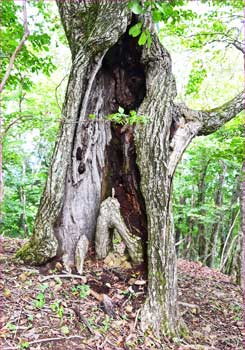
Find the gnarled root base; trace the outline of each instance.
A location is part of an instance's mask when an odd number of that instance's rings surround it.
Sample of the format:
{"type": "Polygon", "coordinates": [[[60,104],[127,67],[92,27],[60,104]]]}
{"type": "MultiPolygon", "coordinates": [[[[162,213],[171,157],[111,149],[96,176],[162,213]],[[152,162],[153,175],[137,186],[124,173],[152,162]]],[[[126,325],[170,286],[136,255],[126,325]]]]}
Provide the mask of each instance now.
{"type": "Polygon", "coordinates": [[[50,239],[41,241],[35,241],[31,240],[24,244],[17,252],[14,259],[17,261],[19,261],[33,265],[41,265],[45,263],[49,260],[55,257],[56,255],[58,245],[57,241],[55,237],[52,238],[54,239],[50,239]]]}
{"type": "Polygon", "coordinates": [[[89,241],[87,237],[84,235],[82,235],[79,240],[77,244],[75,255],[75,262],[76,268],[78,273],[82,274],[83,270],[83,266],[84,260],[86,256],[88,249],[89,245],[89,241]]]}
{"type": "Polygon", "coordinates": [[[116,198],[109,197],[101,203],[100,211],[97,222],[95,241],[95,245],[96,253],[99,259],[102,259],[106,257],[109,251],[111,239],[110,238],[110,231],[115,230],[122,238],[127,248],[129,255],[133,262],[138,263],[143,262],[143,250],[140,238],[131,234],[128,229],[120,212],[120,204],[116,198]]]}
{"type": "MultiPolygon", "coordinates": [[[[95,243],[96,251],[98,258],[101,259],[105,258],[108,254],[111,241],[110,235],[110,231],[114,229],[114,235],[120,235],[127,249],[129,255],[133,262],[137,264],[143,262],[143,248],[141,242],[141,238],[131,234],[126,225],[120,211],[120,205],[117,199],[109,197],[101,204],[99,216],[97,222],[95,243]]],[[[35,241],[32,239],[23,246],[16,254],[16,260],[19,261],[34,265],[40,265],[44,264],[52,258],[56,257],[57,253],[58,243],[56,237],[52,236],[45,240],[40,241],[35,241]]],[[[89,242],[88,238],[84,235],[82,235],[76,244],[72,260],[69,252],[63,254],[62,259],[66,270],[71,272],[71,267],[75,265],[78,273],[82,274],[84,260],[88,250],[89,242]],[[71,266],[71,259],[73,263],[71,266]]]]}

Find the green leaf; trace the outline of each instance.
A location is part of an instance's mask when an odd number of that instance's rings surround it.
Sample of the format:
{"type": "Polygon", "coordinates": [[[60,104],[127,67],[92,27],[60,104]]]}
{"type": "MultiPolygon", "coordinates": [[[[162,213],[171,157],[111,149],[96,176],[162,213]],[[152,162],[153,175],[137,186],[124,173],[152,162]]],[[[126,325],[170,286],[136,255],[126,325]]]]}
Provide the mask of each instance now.
{"type": "Polygon", "coordinates": [[[30,343],[27,341],[23,341],[25,342],[21,342],[20,345],[20,349],[28,349],[30,347],[30,343]]]}
{"type": "Polygon", "coordinates": [[[138,39],[138,44],[141,46],[145,45],[147,41],[147,37],[148,37],[145,31],[143,31],[140,36],[139,41],[138,39]]]}
{"type": "Polygon", "coordinates": [[[161,12],[160,12],[157,10],[153,10],[152,13],[152,18],[154,22],[160,22],[162,18],[162,16],[161,12]]]}
{"type": "Polygon", "coordinates": [[[129,114],[130,112],[130,116],[136,116],[136,111],[134,110],[130,110],[129,114]]]}
{"type": "Polygon", "coordinates": [[[136,36],[140,35],[142,26],[142,22],[138,22],[138,23],[131,27],[129,31],[129,35],[133,36],[134,37],[138,37],[136,36]]]}
{"type": "Polygon", "coordinates": [[[121,114],[125,113],[124,112],[124,108],[123,108],[120,106],[119,105],[118,112],[121,114]]]}
{"type": "Polygon", "coordinates": [[[133,1],[129,2],[128,6],[131,11],[135,14],[137,15],[143,13],[143,9],[139,2],[137,1],[133,1]]]}

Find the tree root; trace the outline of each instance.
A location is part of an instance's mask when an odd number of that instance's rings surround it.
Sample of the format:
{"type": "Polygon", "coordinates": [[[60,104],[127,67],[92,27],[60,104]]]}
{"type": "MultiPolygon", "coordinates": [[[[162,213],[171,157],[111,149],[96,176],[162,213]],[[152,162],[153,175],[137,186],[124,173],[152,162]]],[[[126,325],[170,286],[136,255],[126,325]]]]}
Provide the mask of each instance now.
{"type": "Polygon", "coordinates": [[[41,265],[45,263],[56,256],[56,252],[58,244],[56,239],[54,236],[53,239],[48,239],[41,241],[37,241],[31,240],[25,243],[17,252],[14,257],[15,262],[22,262],[27,263],[31,265],[41,265]]]}
{"type": "Polygon", "coordinates": [[[95,245],[96,253],[99,259],[102,259],[106,257],[109,251],[111,240],[110,233],[113,229],[114,234],[119,234],[127,247],[128,253],[133,262],[138,263],[143,262],[143,250],[140,238],[131,234],[126,225],[122,216],[120,212],[120,204],[116,198],[113,197],[109,197],[101,203],[99,217],[98,215],[97,223],[95,241],[95,245]]]}

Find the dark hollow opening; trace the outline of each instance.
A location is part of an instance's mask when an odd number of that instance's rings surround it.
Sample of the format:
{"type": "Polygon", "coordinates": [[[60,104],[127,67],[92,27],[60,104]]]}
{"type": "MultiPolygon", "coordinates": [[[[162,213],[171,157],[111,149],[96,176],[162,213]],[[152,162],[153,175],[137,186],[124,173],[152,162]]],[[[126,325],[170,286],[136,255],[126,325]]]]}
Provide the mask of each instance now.
{"type": "MultiPolygon", "coordinates": [[[[105,168],[105,179],[102,194],[102,200],[111,194],[111,189],[115,188],[115,196],[120,202],[121,213],[130,231],[134,234],[141,237],[143,242],[147,242],[147,223],[146,210],[144,200],[140,190],[140,173],[136,163],[136,152],[134,143],[133,126],[124,126],[112,123],[111,129],[112,135],[112,139],[107,150],[107,164],[105,168]]],[[[119,106],[123,107],[127,115],[130,110],[137,110],[144,98],[146,93],[146,81],[145,77],[144,66],[141,62],[142,48],[137,43],[138,38],[132,38],[127,31],[120,39],[107,53],[103,60],[101,72],[106,77],[107,83],[107,103],[106,108],[110,114],[118,111],[119,106]]]]}
{"type": "Polygon", "coordinates": [[[114,91],[113,95],[112,103],[110,107],[110,113],[116,112],[119,106],[123,107],[128,115],[130,110],[134,110],[139,107],[145,96],[146,92],[146,88],[144,67],[141,62],[142,48],[137,43],[137,38],[130,37],[127,31],[111,49],[107,53],[104,58],[102,65],[102,70],[105,75],[110,75],[113,80],[114,91]]]}

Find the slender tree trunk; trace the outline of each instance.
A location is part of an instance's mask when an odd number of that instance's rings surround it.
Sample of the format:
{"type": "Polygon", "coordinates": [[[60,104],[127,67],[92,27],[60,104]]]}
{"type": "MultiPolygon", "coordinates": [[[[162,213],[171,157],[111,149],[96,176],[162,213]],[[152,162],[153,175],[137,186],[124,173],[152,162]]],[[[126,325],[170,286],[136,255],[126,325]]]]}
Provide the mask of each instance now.
{"type": "MultiPolygon", "coordinates": [[[[220,125],[220,116],[212,115],[215,123],[207,123],[202,131],[203,122],[210,115],[197,112],[189,112],[173,103],[176,93],[176,88],[171,69],[171,59],[167,51],[162,47],[151,26],[148,13],[138,19],[130,15],[126,0],[84,0],[82,1],[58,1],[59,11],[72,53],[73,62],[63,110],[63,119],[58,140],[56,144],[48,177],[35,222],[35,227],[31,240],[17,253],[17,257],[30,263],[44,263],[55,256],[61,257],[67,270],[71,270],[75,266],[80,273],[89,241],[94,240],[95,232],[104,234],[111,227],[123,232],[125,240],[136,242],[131,236],[139,236],[147,245],[148,275],[148,295],[141,316],[143,330],[151,326],[156,334],[162,333],[176,335],[180,330],[177,304],[176,263],[173,220],[171,202],[172,178],[177,165],[185,149],[198,132],[213,132],[215,124],[220,125]],[[150,121],[147,125],[128,126],[112,125],[104,117],[115,112],[122,106],[127,114],[131,110],[137,110],[138,115],[147,115],[150,121]],[[152,48],[138,46],[137,39],[128,36],[128,28],[140,19],[144,27],[148,27],[152,34],[152,48]],[[114,222],[104,203],[114,203],[113,207],[116,212],[118,221],[114,222]],[[106,229],[96,229],[98,215],[106,229]],[[96,120],[89,120],[88,114],[95,114],[96,120]],[[120,206],[120,216],[118,212],[118,202],[120,206]],[[115,196],[114,202],[110,198],[115,196]]],[[[222,110],[222,116],[232,117],[222,110]]]]}
{"type": "Polygon", "coordinates": [[[25,160],[22,165],[22,178],[23,184],[20,185],[19,190],[19,194],[20,202],[22,206],[22,211],[20,215],[20,226],[23,230],[26,237],[28,236],[29,232],[27,220],[26,211],[26,193],[24,184],[26,175],[26,167],[25,160]]]}
{"type": "MultiPolygon", "coordinates": [[[[3,182],[3,160],[2,155],[3,157],[2,140],[2,121],[1,109],[1,105],[0,106],[0,225],[2,224],[3,218],[2,208],[3,204],[4,183],[3,182]]],[[[0,105],[1,103],[1,101],[0,100],[0,105]]]]}
{"type": "MultiPolygon", "coordinates": [[[[240,225],[238,233],[236,237],[236,241],[234,247],[233,254],[230,265],[228,273],[232,276],[232,280],[236,283],[240,285],[244,290],[244,271],[245,273],[244,266],[245,262],[244,249],[244,232],[245,226],[244,222],[245,198],[244,180],[245,166],[244,162],[242,169],[242,173],[239,177],[239,184],[238,189],[239,187],[240,217],[240,225]]],[[[230,249],[230,256],[232,252],[232,249],[230,249]]],[[[234,217],[233,221],[236,219],[234,217]]],[[[227,268],[226,266],[226,270],[228,270],[227,268]]]]}
{"type": "MultiPolygon", "coordinates": [[[[188,216],[186,222],[188,230],[188,233],[186,238],[184,247],[182,255],[185,258],[189,260],[194,260],[198,258],[198,252],[197,254],[196,248],[198,248],[198,245],[194,236],[194,229],[196,222],[195,218],[192,216],[188,216]]],[[[195,188],[193,184],[192,186],[191,206],[192,209],[194,209],[196,204],[195,199],[195,188]]]]}
{"type": "Polygon", "coordinates": [[[237,214],[237,208],[236,203],[238,203],[241,191],[241,185],[242,171],[241,169],[241,174],[236,175],[234,186],[232,192],[230,204],[230,208],[231,208],[227,214],[228,214],[228,218],[227,222],[223,223],[223,227],[222,231],[220,249],[219,255],[221,256],[223,251],[226,238],[230,228],[232,225],[237,214]]]}
{"type": "MultiPolygon", "coordinates": [[[[203,207],[205,200],[206,180],[205,182],[207,170],[209,162],[210,161],[206,162],[204,161],[198,184],[197,205],[198,206],[200,215],[205,216],[205,210],[203,207]]],[[[197,224],[198,228],[198,253],[200,261],[203,261],[205,258],[206,236],[205,235],[205,225],[202,220],[203,219],[199,219],[197,224]]]]}
{"type": "MultiPolygon", "coordinates": [[[[216,221],[213,225],[210,237],[208,251],[208,257],[206,263],[209,267],[214,267],[217,250],[218,236],[220,228],[220,225],[222,221],[222,217],[223,215],[219,212],[218,216],[216,216],[216,221]]],[[[222,168],[219,177],[216,194],[215,199],[215,205],[218,210],[219,210],[222,205],[222,190],[224,182],[226,167],[225,163],[221,160],[221,166],[222,168]]]]}

